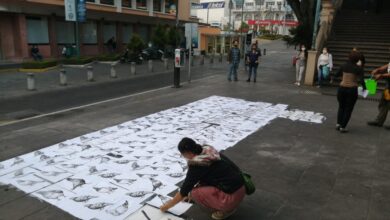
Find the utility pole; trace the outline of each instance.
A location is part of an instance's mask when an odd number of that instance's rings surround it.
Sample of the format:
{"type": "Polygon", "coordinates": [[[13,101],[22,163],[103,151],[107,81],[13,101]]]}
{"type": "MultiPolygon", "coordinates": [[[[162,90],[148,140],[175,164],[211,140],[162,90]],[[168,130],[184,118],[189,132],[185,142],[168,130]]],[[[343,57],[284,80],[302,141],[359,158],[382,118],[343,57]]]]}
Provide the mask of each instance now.
{"type": "Polygon", "coordinates": [[[229,1],[229,7],[228,5],[229,9],[229,35],[231,35],[231,31],[232,27],[231,18],[232,5],[232,3],[233,5],[232,0],[229,1]]]}
{"type": "MultiPolygon", "coordinates": [[[[178,37],[179,23],[179,0],[177,0],[176,11],[176,29],[175,33],[176,45],[176,49],[179,49],[178,37]]],[[[180,88],[180,67],[174,65],[174,86],[172,87],[176,88],[180,88]]]]}
{"type": "Polygon", "coordinates": [[[243,31],[243,26],[244,20],[243,22],[244,14],[244,10],[245,0],[242,0],[242,8],[241,21],[240,30],[241,28],[240,33],[240,37],[242,44],[241,49],[242,47],[242,55],[244,55],[245,51],[245,38],[242,37],[243,31]]]}

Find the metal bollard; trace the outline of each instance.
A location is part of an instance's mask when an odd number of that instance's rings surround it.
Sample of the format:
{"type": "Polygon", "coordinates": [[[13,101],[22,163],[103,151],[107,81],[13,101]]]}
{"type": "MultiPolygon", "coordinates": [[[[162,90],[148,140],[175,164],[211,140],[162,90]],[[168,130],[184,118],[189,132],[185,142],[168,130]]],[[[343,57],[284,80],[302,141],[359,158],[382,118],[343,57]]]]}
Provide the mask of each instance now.
{"type": "Polygon", "coordinates": [[[31,91],[36,90],[35,83],[35,78],[34,73],[27,73],[27,90],[31,91]]]}
{"type": "Polygon", "coordinates": [[[115,65],[117,64],[112,63],[111,66],[110,73],[110,77],[113,78],[117,78],[117,74],[115,69],[115,65]]]}
{"type": "Polygon", "coordinates": [[[66,86],[67,84],[67,78],[66,71],[65,69],[61,69],[60,72],[60,85],[62,86],[66,86]]]}
{"type": "Polygon", "coordinates": [[[91,81],[90,82],[94,81],[93,68],[92,66],[87,66],[87,81],[91,81]]]}
{"type": "Polygon", "coordinates": [[[130,71],[132,75],[136,75],[136,62],[131,62],[130,71]]]}
{"type": "Polygon", "coordinates": [[[206,56],[202,55],[201,54],[200,65],[204,65],[204,61],[205,57],[206,56]]]}
{"type": "Polygon", "coordinates": [[[264,47],[263,51],[263,55],[266,55],[266,49],[264,47]]]}
{"type": "Polygon", "coordinates": [[[219,58],[219,62],[222,63],[222,61],[223,57],[221,56],[223,56],[222,53],[220,53],[219,58]]]}
{"type": "Polygon", "coordinates": [[[167,71],[169,68],[168,63],[168,59],[166,58],[164,58],[164,66],[167,71]]]}
{"type": "Polygon", "coordinates": [[[194,62],[195,56],[192,56],[191,59],[190,65],[193,66],[194,66],[194,62]]]}
{"type": "Polygon", "coordinates": [[[148,70],[149,72],[153,72],[153,60],[148,60],[148,70]]]}
{"type": "Polygon", "coordinates": [[[214,54],[211,54],[210,59],[210,64],[213,64],[214,62],[214,54]]]}

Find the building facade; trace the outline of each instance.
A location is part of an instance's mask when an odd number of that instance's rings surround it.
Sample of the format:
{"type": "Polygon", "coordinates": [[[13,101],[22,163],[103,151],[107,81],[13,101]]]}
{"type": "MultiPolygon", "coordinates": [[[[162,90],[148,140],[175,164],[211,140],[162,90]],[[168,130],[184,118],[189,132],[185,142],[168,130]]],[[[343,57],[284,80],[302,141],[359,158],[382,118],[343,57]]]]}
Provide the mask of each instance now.
{"type": "Polygon", "coordinates": [[[236,30],[240,28],[242,21],[248,24],[250,29],[255,30],[267,30],[271,32],[276,34],[287,35],[289,34],[289,29],[298,25],[297,19],[293,12],[291,8],[288,4],[286,0],[232,0],[232,7],[231,14],[228,6],[229,2],[225,8],[226,21],[232,20],[232,28],[236,30]]]}
{"type": "MultiPolygon", "coordinates": [[[[176,25],[176,9],[178,0],[86,0],[86,21],[79,23],[79,33],[76,37],[75,22],[65,21],[64,0],[2,0],[0,3],[0,60],[8,60],[21,61],[31,58],[30,50],[33,45],[37,45],[41,53],[45,57],[59,57],[64,46],[69,45],[74,45],[78,37],[80,44],[80,52],[82,56],[90,56],[107,53],[108,52],[105,44],[110,38],[114,37],[117,43],[117,52],[121,52],[129,41],[132,35],[136,33],[142,37],[145,42],[150,41],[153,28],[158,24],[176,25]]],[[[181,23],[188,22],[197,22],[197,19],[191,11],[191,6],[192,2],[200,2],[192,0],[180,0],[179,5],[179,19],[181,23]]]]}

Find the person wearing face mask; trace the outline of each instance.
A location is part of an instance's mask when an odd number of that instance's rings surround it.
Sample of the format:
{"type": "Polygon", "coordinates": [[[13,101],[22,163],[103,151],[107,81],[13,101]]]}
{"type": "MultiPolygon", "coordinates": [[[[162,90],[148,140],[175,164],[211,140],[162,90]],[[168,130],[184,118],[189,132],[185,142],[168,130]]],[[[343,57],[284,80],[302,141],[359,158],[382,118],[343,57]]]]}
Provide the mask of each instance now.
{"type": "Polygon", "coordinates": [[[300,46],[300,51],[297,53],[296,58],[296,80],[295,85],[301,86],[300,85],[303,75],[304,71],[305,71],[307,55],[306,47],[303,45],[300,46]]]}
{"type": "Polygon", "coordinates": [[[214,211],[211,214],[212,219],[225,219],[234,213],[245,196],[245,190],[244,181],[239,169],[232,161],[212,147],[207,145],[201,146],[191,139],[186,137],[181,140],[178,146],[178,149],[183,157],[187,160],[188,166],[188,170],[185,179],[179,192],[169,201],[160,207],[160,210],[164,212],[171,208],[184,199],[188,200],[193,199],[196,203],[214,211]]]}
{"type": "Polygon", "coordinates": [[[322,80],[326,79],[329,75],[329,74],[332,70],[333,66],[333,61],[332,56],[329,52],[328,54],[328,49],[325,47],[324,46],[322,54],[319,56],[317,64],[318,78],[318,82],[317,86],[319,89],[322,85],[322,80]]]}
{"type": "Polygon", "coordinates": [[[250,82],[251,77],[253,74],[253,81],[256,82],[257,70],[259,63],[259,59],[261,55],[261,53],[258,49],[256,44],[252,44],[250,53],[249,51],[247,55],[247,63],[249,67],[249,70],[247,82],[250,82]]]}

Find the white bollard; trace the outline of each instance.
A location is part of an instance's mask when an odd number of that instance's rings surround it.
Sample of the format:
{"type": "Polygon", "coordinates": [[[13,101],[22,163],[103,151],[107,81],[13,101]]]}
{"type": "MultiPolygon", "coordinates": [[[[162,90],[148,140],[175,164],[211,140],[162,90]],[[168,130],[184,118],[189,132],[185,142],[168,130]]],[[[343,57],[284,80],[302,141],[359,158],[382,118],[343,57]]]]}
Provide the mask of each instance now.
{"type": "Polygon", "coordinates": [[[166,58],[164,58],[164,66],[167,71],[169,68],[168,63],[168,59],[166,58]]]}
{"type": "Polygon", "coordinates": [[[210,64],[213,64],[214,62],[214,54],[211,54],[210,59],[210,64]]]}
{"type": "Polygon", "coordinates": [[[222,63],[223,57],[222,53],[220,53],[219,58],[219,62],[222,63]]]}
{"type": "Polygon", "coordinates": [[[132,75],[136,75],[136,62],[131,62],[131,64],[130,71],[132,75]]]}
{"type": "Polygon", "coordinates": [[[60,72],[60,85],[62,86],[66,86],[67,84],[67,78],[66,71],[65,69],[61,69],[60,72]]]}
{"type": "Polygon", "coordinates": [[[148,60],[148,68],[149,72],[153,72],[153,60],[148,60]]]}
{"type": "Polygon", "coordinates": [[[117,78],[117,74],[115,69],[115,65],[117,64],[112,63],[111,66],[110,73],[110,77],[113,78],[117,78]]]}
{"type": "Polygon", "coordinates": [[[93,68],[92,66],[87,66],[87,80],[91,82],[94,81],[93,68]]]}
{"type": "Polygon", "coordinates": [[[35,83],[35,78],[34,73],[27,73],[27,90],[31,91],[36,90],[35,83]]]}
{"type": "Polygon", "coordinates": [[[192,56],[191,59],[190,65],[193,66],[194,66],[194,64],[195,56],[192,56]]]}

